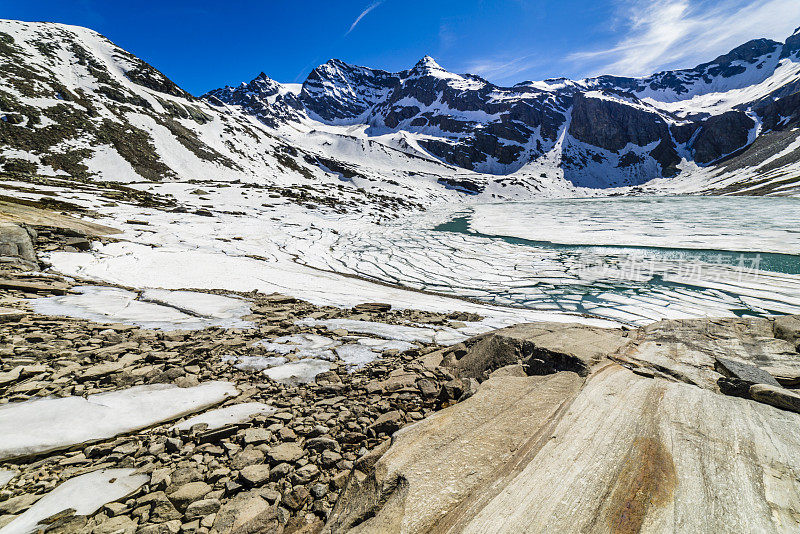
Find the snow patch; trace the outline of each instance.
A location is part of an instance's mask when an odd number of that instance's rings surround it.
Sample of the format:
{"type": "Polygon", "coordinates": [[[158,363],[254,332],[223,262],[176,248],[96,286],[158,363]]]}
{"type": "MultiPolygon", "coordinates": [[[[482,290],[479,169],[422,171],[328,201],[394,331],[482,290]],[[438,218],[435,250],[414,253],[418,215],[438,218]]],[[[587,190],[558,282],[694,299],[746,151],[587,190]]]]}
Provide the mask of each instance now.
{"type": "Polygon", "coordinates": [[[206,424],[208,430],[214,430],[230,424],[236,424],[246,422],[258,415],[270,415],[277,410],[273,407],[264,403],[254,402],[249,403],[243,403],[212,410],[189,418],[171,427],[171,429],[182,430],[189,430],[194,426],[200,424],[206,424]]]}
{"type": "Polygon", "coordinates": [[[91,441],[106,439],[145,428],[208,408],[238,394],[234,385],[227,382],[207,382],[194,387],[182,388],[173,385],[161,384],[137,386],[122,390],[90,395],[86,397],[45,398],[0,406],[0,460],[15,458],[56,450],[91,441]]]}
{"type": "Polygon", "coordinates": [[[56,315],[80,318],[98,322],[116,322],[131,324],[150,329],[171,330],[179,329],[194,330],[215,326],[230,328],[246,328],[253,325],[239,318],[250,312],[249,305],[242,300],[208,294],[186,291],[145,290],[142,299],[134,292],[111,287],[80,286],[73,288],[78,294],[32,299],[31,304],[35,312],[44,315],[56,315]]]}
{"type": "Polygon", "coordinates": [[[32,507],[2,528],[0,528],[0,534],[28,534],[37,530],[39,522],[68,509],[75,509],[75,515],[86,516],[94,513],[104,505],[121,499],[132,493],[150,480],[149,475],[135,473],[136,469],[103,469],[72,478],[64,482],[36,502],[32,507]]]}

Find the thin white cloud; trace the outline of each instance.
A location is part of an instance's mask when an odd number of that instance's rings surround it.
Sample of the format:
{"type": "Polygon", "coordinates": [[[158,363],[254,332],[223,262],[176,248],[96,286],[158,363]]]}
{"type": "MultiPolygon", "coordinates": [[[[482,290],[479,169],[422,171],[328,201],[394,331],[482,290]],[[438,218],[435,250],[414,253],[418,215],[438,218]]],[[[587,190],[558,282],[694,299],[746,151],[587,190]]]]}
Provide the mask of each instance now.
{"type": "Polygon", "coordinates": [[[377,0],[370,5],[359,14],[345,34],[345,36],[349,35],[355,28],[363,18],[373,10],[382,4],[386,0],[377,0]]]}
{"type": "Polygon", "coordinates": [[[575,62],[588,74],[612,74],[630,76],[641,76],[669,68],[688,67],[708,61],[753,38],[766,37],[782,42],[800,23],[800,0],[639,0],[634,2],[627,2],[619,9],[621,38],[611,46],[603,49],[579,51],[568,55],[566,59],[575,62]]]}
{"type": "Polygon", "coordinates": [[[500,83],[509,81],[514,83],[519,82],[519,75],[535,67],[542,65],[542,61],[535,53],[512,59],[508,59],[508,57],[482,58],[473,60],[465,65],[465,72],[478,75],[495,83],[500,83]]]}

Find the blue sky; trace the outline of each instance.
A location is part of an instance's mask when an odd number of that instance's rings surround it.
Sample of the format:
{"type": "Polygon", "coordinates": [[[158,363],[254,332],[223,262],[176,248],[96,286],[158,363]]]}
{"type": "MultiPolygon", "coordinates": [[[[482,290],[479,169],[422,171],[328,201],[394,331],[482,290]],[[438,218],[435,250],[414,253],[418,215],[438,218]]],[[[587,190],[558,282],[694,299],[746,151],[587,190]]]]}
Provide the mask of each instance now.
{"type": "Polygon", "coordinates": [[[576,0],[312,0],[213,1],[193,0],[130,1],[126,0],[0,0],[0,18],[54,21],[91,27],[150,63],[195,95],[226,84],[248,81],[262,71],[281,82],[301,82],[313,67],[333,57],[352,63],[395,71],[408,68],[427,53],[450,71],[480,74],[495,83],[508,85],[524,80],[563,76],[575,78],[602,73],[637,76],[669,68],[694,66],[754,37],[768,37],[782,41],[800,24],[800,0],[632,0],[624,1],[576,0]]]}

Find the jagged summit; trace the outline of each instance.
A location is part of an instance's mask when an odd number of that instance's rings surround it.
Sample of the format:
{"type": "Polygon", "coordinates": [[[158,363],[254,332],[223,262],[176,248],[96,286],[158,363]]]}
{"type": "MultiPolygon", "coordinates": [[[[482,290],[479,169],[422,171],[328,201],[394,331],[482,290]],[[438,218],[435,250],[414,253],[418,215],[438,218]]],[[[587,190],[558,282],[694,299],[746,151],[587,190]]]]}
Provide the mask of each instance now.
{"type": "Polygon", "coordinates": [[[654,179],[689,180],[688,191],[703,182],[713,191],[735,181],[732,191],[758,184],[757,191],[782,193],[795,187],[800,171],[800,97],[800,32],[781,43],[758,38],[694,68],[661,72],[641,78],[602,76],[581,80],[555,78],[503,87],[473,75],[450,73],[427,55],[410,69],[395,73],[331,60],[315,68],[302,84],[280,84],[263,72],[247,83],[215,89],[197,100],[152,67],[91,30],[53,24],[0,21],[0,74],[3,78],[0,143],[15,167],[82,176],[98,174],[112,167],[130,180],[194,177],[205,172],[260,176],[291,165],[312,176],[310,168],[351,178],[357,167],[368,184],[408,166],[424,165],[428,174],[455,191],[520,198],[556,188],[636,186],[654,179]],[[297,154],[296,165],[273,153],[278,149],[297,154]]]}
{"type": "MultiPolygon", "coordinates": [[[[579,81],[556,77],[541,81],[528,81],[509,87],[497,86],[475,75],[450,73],[427,54],[408,70],[395,73],[353,65],[334,58],[310,72],[298,97],[276,98],[256,113],[270,124],[278,123],[269,112],[298,121],[309,120],[340,126],[366,126],[368,135],[394,132],[411,138],[419,149],[450,164],[470,170],[502,176],[530,169],[542,169],[541,175],[557,167],[558,173],[575,185],[602,187],[637,184],[656,178],[677,176],[684,168],[713,165],[757,143],[761,124],[775,124],[780,130],[797,120],[793,104],[775,104],[800,89],[800,33],[781,43],[768,39],[753,39],[708,62],[689,69],[666,71],[639,78],[600,76],[579,81]]],[[[227,103],[253,107],[249,101],[227,98],[227,103]]]]}
{"type": "Polygon", "coordinates": [[[434,58],[429,55],[426,55],[416,63],[414,67],[415,70],[445,70],[436,62],[434,58]]]}

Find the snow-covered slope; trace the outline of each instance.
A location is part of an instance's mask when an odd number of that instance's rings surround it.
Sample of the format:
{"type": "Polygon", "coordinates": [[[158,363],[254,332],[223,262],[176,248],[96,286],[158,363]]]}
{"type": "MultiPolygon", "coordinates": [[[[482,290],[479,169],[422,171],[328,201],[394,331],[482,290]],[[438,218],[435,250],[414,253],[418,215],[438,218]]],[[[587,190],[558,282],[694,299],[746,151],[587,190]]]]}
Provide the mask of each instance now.
{"type": "MultiPolygon", "coordinates": [[[[215,182],[246,183],[297,203],[312,203],[340,213],[350,208],[393,215],[401,208],[430,203],[439,197],[454,198],[461,196],[438,182],[441,177],[458,171],[434,158],[408,158],[395,151],[390,161],[358,167],[326,157],[311,144],[311,152],[283,137],[256,116],[213,99],[198,99],[185,92],[154,68],[90,29],[58,24],[0,21],[0,175],[29,182],[48,178],[75,184],[161,182],[215,182]]],[[[260,102],[265,108],[279,99],[285,106],[299,90],[273,83],[263,75],[257,82],[260,102]],[[273,99],[264,97],[272,90],[273,99]]],[[[232,93],[244,99],[244,92],[232,93]]]]}
{"type": "MultiPolygon", "coordinates": [[[[511,87],[498,87],[477,76],[451,74],[427,56],[409,70],[393,73],[330,61],[312,71],[300,91],[287,89],[262,74],[251,83],[212,91],[205,98],[237,106],[275,128],[292,144],[303,144],[307,132],[327,131],[331,134],[379,142],[415,156],[432,157],[462,169],[488,175],[473,181],[453,179],[454,185],[468,192],[518,196],[521,191],[575,186],[595,188],[637,186],[654,179],[681,176],[674,184],[699,190],[713,190],[720,177],[727,192],[733,184],[776,181],[759,164],[774,157],[789,165],[800,158],[800,153],[786,154],[786,139],[795,140],[800,114],[794,96],[800,86],[800,31],[782,43],[758,38],[696,68],[662,72],[644,78],[600,77],[575,81],[560,79],[521,83],[511,87]],[[759,156],[730,175],[729,161],[755,145],[759,156]]],[[[777,179],[776,193],[794,192],[794,186],[777,179]]],[[[790,165],[785,172],[792,175],[797,169],[790,165]]],[[[359,161],[358,154],[351,154],[350,161],[359,161]]],[[[673,184],[660,180],[662,189],[673,184]]]]}
{"type": "Polygon", "coordinates": [[[250,83],[219,89],[197,98],[185,92],[159,71],[89,29],[56,24],[0,20],[0,173],[13,177],[46,176],[78,183],[105,182],[237,181],[268,189],[270,193],[297,203],[314,203],[338,212],[361,208],[395,216],[399,209],[468,198],[521,199],[544,196],[580,196],[639,192],[674,192],[795,194],[800,186],[800,98],[800,31],[782,43],[757,39],[694,69],[665,72],[637,79],[604,76],[583,80],[553,79],[500,88],[477,76],[449,73],[428,56],[406,71],[392,73],[332,60],[315,69],[302,85],[277,83],[262,73],[250,83]]]}

